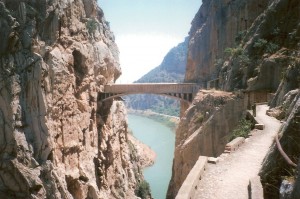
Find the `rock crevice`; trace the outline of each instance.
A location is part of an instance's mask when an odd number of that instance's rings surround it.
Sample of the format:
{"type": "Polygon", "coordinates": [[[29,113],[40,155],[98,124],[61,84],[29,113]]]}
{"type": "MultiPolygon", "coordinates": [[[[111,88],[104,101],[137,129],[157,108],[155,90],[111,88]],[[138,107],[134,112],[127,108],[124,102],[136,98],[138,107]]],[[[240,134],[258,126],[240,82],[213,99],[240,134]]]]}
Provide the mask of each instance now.
{"type": "Polygon", "coordinates": [[[131,158],[127,135],[126,112],[122,103],[117,101],[104,104],[98,100],[98,93],[102,91],[103,85],[114,82],[121,75],[121,70],[119,66],[118,49],[114,41],[114,37],[104,17],[103,11],[99,8],[95,0],[89,1],[84,0],[72,1],[67,0],[41,1],[0,0],[0,35],[2,39],[0,45],[0,181],[0,198],[27,198],[135,198],[134,191],[137,183],[142,177],[139,163],[131,158]]]}

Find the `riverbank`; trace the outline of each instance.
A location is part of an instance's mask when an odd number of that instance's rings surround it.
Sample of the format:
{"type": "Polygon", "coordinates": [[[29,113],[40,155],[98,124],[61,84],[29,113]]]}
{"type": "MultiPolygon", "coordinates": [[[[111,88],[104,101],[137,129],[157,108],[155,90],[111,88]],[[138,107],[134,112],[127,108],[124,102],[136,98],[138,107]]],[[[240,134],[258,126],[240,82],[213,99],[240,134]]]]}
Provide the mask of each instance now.
{"type": "Polygon", "coordinates": [[[141,116],[146,117],[150,119],[154,120],[161,123],[166,126],[172,129],[172,131],[175,131],[179,123],[180,119],[181,118],[173,116],[157,113],[152,111],[148,109],[146,110],[141,110],[129,109],[126,111],[130,114],[138,115],[141,116]]]}
{"type": "Polygon", "coordinates": [[[147,145],[137,139],[137,138],[130,134],[128,134],[128,139],[133,145],[136,150],[138,161],[141,167],[144,168],[151,166],[154,164],[156,157],[156,153],[147,145]]]}

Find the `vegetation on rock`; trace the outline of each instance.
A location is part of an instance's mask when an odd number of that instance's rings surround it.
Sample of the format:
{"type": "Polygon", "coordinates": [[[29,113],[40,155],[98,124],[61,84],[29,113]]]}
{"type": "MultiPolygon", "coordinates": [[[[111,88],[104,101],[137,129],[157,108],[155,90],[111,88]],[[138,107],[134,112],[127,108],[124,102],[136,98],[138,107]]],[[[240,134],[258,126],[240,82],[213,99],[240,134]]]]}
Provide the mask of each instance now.
{"type": "Polygon", "coordinates": [[[98,23],[97,22],[95,18],[91,18],[93,19],[89,19],[86,24],[86,26],[88,30],[88,31],[90,34],[94,34],[97,28],[98,23]]]}
{"type": "Polygon", "coordinates": [[[140,197],[141,199],[145,199],[150,198],[151,195],[149,183],[146,181],[144,180],[140,182],[137,187],[135,191],[136,196],[140,197]]]}
{"type": "Polygon", "coordinates": [[[242,118],[239,122],[238,126],[233,130],[229,137],[229,141],[230,141],[238,137],[246,137],[244,138],[248,137],[248,133],[249,134],[251,130],[252,124],[250,120],[243,119],[242,118]]]}
{"type": "MultiPolygon", "coordinates": [[[[188,50],[187,67],[185,81],[190,82],[196,82],[204,88],[208,87],[228,91],[245,91],[249,93],[261,92],[275,97],[269,103],[271,109],[269,113],[289,123],[283,125],[282,136],[280,142],[294,162],[298,163],[298,173],[299,171],[299,137],[300,129],[297,125],[299,114],[295,101],[289,100],[300,94],[300,79],[300,14],[299,10],[300,4],[299,0],[281,0],[273,1],[263,0],[258,3],[254,0],[244,1],[219,1],[213,0],[204,2],[192,22],[192,26],[189,33],[190,39],[188,50]]],[[[283,176],[292,176],[300,178],[286,165],[274,147],[266,159],[261,174],[266,198],[279,198],[279,187],[283,176]]],[[[189,135],[195,136],[203,127],[185,124],[193,121],[193,124],[206,125],[202,120],[203,110],[191,111],[196,108],[194,104],[184,116],[184,120],[179,125],[180,130],[176,134],[176,148],[174,164],[184,162],[186,167],[187,161],[182,154],[190,154],[186,150],[202,140],[200,139],[194,142],[190,140],[189,135]],[[185,121],[187,117],[192,121],[185,121]],[[185,142],[184,148],[180,145],[185,142]],[[184,124],[185,128],[180,127],[184,124]]],[[[185,170],[173,165],[173,174],[168,193],[168,198],[172,198],[176,193],[178,185],[185,176],[185,170]]],[[[230,139],[236,136],[247,136],[251,126],[246,120],[242,120],[232,134],[230,139]]],[[[300,180],[295,180],[295,186],[300,188],[300,180]]],[[[300,192],[295,198],[300,198],[300,192]]],[[[300,189],[294,188],[294,192],[300,189]]],[[[218,142],[222,144],[223,139],[218,142]]]]}

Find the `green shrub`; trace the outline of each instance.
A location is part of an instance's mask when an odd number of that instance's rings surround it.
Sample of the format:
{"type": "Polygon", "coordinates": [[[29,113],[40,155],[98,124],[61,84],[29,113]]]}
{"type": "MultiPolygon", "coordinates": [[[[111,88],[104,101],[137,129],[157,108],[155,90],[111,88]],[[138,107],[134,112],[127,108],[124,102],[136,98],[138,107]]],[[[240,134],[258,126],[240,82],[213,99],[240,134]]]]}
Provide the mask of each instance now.
{"type": "Polygon", "coordinates": [[[202,123],[204,119],[204,115],[201,113],[199,113],[196,118],[196,122],[198,123],[202,123]]]}
{"type": "Polygon", "coordinates": [[[231,56],[238,59],[238,61],[242,64],[249,64],[250,62],[250,60],[248,56],[244,51],[243,48],[239,47],[235,48],[226,48],[224,52],[226,56],[231,56]]]}
{"type": "Polygon", "coordinates": [[[279,48],[280,47],[276,44],[271,42],[266,41],[268,40],[262,39],[258,39],[254,44],[254,46],[252,46],[258,50],[258,52],[262,53],[260,52],[272,53],[276,52],[279,48]]]}
{"type": "Polygon", "coordinates": [[[238,137],[247,137],[251,130],[252,123],[251,122],[251,121],[245,119],[241,119],[239,122],[238,126],[234,129],[229,138],[229,142],[230,141],[238,137]]]}
{"type": "Polygon", "coordinates": [[[279,48],[279,46],[277,44],[270,42],[266,45],[266,52],[269,53],[275,53],[279,48]]]}
{"type": "Polygon", "coordinates": [[[86,26],[88,30],[89,33],[91,34],[95,33],[95,31],[97,28],[97,22],[95,18],[91,18],[93,19],[89,19],[87,22],[86,26]]]}
{"type": "Polygon", "coordinates": [[[254,44],[254,46],[252,47],[259,49],[263,49],[267,44],[268,43],[267,40],[263,39],[258,39],[254,44]]]}
{"type": "Polygon", "coordinates": [[[246,31],[245,30],[243,31],[239,31],[236,36],[235,38],[235,42],[238,43],[240,43],[245,35],[246,35],[246,31]]]}
{"type": "Polygon", "coordinates": [[[247,54],[243,54],[238,56],[240,63],[249,64],[250,63],[250,59],[247,54]]]}
{"type": "Polygon", "coordinates": [[[149,183],[147,181],[143,180],[143,181],[139,183],[135,191],[136,196],[140,197],[140,198],[144,199],[149,198],[147,197],[151,195],[149,183]]]}
{"type": "Polygon", "coordinates": [[[239,47],[235,48],[226,48],[224,51],[225,54],[231,56],[237,56],[242,54],[243,52],[243,48],[239,47]]]}

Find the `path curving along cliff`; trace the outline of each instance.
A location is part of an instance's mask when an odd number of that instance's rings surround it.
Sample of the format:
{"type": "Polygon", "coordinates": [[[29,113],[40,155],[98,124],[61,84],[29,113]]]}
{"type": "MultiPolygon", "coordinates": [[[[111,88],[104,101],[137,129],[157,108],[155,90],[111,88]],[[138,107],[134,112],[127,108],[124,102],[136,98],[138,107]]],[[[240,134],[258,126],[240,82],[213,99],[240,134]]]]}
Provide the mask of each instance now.
{"type": "MultiPolygon", "coordinates": [[[[265,0],[260,1],[230,0],[219,1],[215,0],[203,0],[202,5],[192,22],[192,26],[189,33],[189,42],[185,82],[199,83],[203,88],[230,91],[235,93],[244,92],[247,101],[244,108],[249,107],[255,102],[269,102],[271,110],[269,114],[288,122],[286,126],[282,142],[283,147],[293,159],[294,162],[299,162],[299,149],[298,140],[299,128],[297,128],[299,111],[293,99],[299,93],[300,81],[300,25],[300,2],[296,0],[277,0],[273,1],[265,0]]],[[[203,114],[200,109],[193,112],[188,111],[182,114],[184,118],[178,126],[186,126],[176,132],[176,148],[173,166],[173,176],[169,187],[168,198],[174,198],[183,181],[199,156],[204,154],[201,148],[192,147],[205,143],[212,143],[211,138],[204,138],[198,141],[188,142],[186,138],[194,133],[198,136],[192,120],[197,124],[196,115],[203,114]],[[183,147],[184,142],[193,144],[183,147]]],[[[286,166],[285,162],[279,157],[275,147],[272,147],[264,165],[263,182],[264,192],[268,193],[265,198],[279,198],[278,190],[284,175],[296,179],[300,170],[295,171],[286,166]]],[[[229,118],[225,116],[214,121],[217,129],[223,130],[216,131],[209,129],[204,135],[224,133],[223,129],[229,130],[226,123],[229,118]]],[[[215,145],[223,146],[224,140],[213,140],[215,145]]],[[[198,126],[200,125],[205,115],[199,118],[198,126]]],[[[294,186],[299,187],[299,182],[294,186]]],[[[196,102],[196,106],[202,103],[196,102]]]]}
{"type": "Polygon", "coordinates": [[[249,199],[248,190],[249,181],[254,177],[258,176],[263,160],[267,153],[281,125],[280,121],[265,114],[269,107],[266,105],[257,105],[257,116],[255,119],[260,123],[265,125],[264,130],[254,130],[251,132],[252,136],[246,140],[246,142],[239,147],[239,149],[220,159],[220,161],[216,164],[208,164],[198,185],[198,189],[195,195],[195,198],[208,199],[226,199],[234,197],[240,199],[249,199]]]}

